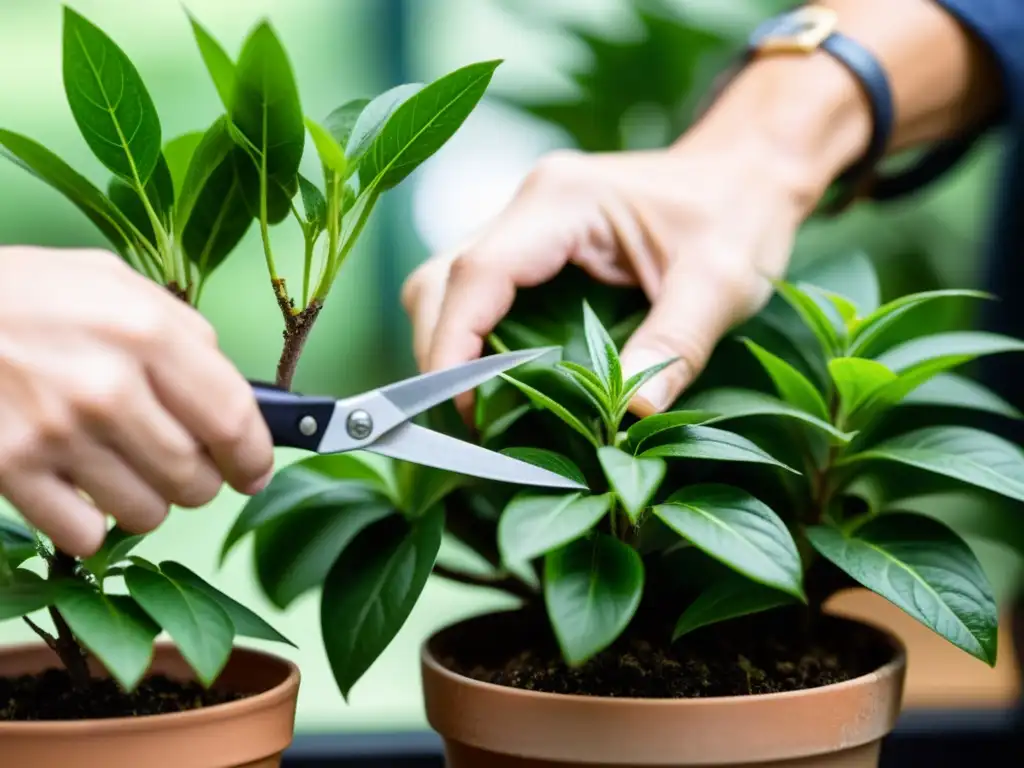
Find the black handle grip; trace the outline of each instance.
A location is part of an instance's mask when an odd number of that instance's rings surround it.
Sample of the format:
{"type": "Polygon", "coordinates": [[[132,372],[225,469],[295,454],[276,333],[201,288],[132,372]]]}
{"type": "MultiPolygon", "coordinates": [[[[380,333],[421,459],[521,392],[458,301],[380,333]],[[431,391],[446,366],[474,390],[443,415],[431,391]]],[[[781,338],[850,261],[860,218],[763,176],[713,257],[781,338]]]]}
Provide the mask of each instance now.
{"type": "Polygon", "coordinates": [[[261,382],[250,382],[258,405],[271,433],[275,446],[296,448],[314,451],[318,449],[324,432],[334,412],[335,399],[327,397],[311,397],[287,391],[273,385],[261,382]]]}

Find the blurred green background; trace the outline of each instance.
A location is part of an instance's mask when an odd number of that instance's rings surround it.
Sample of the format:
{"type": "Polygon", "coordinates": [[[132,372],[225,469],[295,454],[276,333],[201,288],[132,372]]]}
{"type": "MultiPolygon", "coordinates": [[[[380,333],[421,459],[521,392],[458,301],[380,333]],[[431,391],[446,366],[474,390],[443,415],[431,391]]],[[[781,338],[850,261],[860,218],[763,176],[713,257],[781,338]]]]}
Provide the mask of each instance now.
{"type": "MultiPolygon", "coordinates": [[[[456,245],[503,205],[538,155],[558,145],[603,150],[664,144],[685,128],[708,79],[761,17],[790,3],[775,0],[192,0],[184,5],[235,54],[247,30],[262,16],[270,17],[291,55],[306,113],[320,117],[347,99],[374,94],[402,81],[427,80],[473,60],[504,58],[490,96],[447,146],[399,190],[385,197],[321,316],[298,373],[297,390],[344,395],[412,372],[407,321],[397,299],[402,280],[427,254],[456,245]]],[[[140,551],[145,557],[178,559],[266,616],[301,647],[290,654],[303,668],[298,727],[302,730],[380,730],[422,727],[417,649],[422,637],[443,624],[497,604],[492,596],[434,580],[395,642],[344,703],[337,692],[320,645],[317,596],[308,595],[282,616],[262,600],[249,573],[248,547],[241,547],[219,571],[214,557],[242,498],[227,490],[203,510],[177,510],[140,551]]],[[[994,140],[979,147],[956,172],[920,195],[884,209],[862,206],[834,221],[813,221],[803,228],[794,258],[797,265],[863,250],[878,264],[885,296],[940,286],[977,286],[1000,147],[994,140]]],[[[41,141],[98,184],[107,179],[78,133],[63,95],[60,64],[61,4],[56,0],[4,0],[0,6],[0,125],[41,141]]],[[[220,106],[199,56],[180,0],[73,0],[72,6],[114,37],[136,64],[154,97],[167,137],[207,126],[220,106]]],[[[270,378],[279,350],[281,323],[268,283],[255,229],[211,280],[201,309],[217,326],[224,349],[248,377],[270,378]]],[[[48,188],[11,164],[0,163],[0,244],[104,245],[84,216],[48,188]]],[[[273,233],[280,267],[295,280],[301,255],[300,232],[286,224],[273,233]]],[[[1005,595],[1015,579],[1015,562],[997,547],[979,549],[1000,594],[1005,595]]],[[[18,621],[0,625],[0,643],[35,639],[18,621]]],[[[282,450],[279,464],[297,458],[282,450]]]]}

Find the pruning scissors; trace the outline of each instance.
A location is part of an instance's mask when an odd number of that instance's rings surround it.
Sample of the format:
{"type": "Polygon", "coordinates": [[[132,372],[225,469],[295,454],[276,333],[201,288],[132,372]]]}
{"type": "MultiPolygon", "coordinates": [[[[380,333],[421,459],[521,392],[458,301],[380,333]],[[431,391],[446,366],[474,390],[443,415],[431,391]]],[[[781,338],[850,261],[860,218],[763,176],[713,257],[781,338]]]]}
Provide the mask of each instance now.
{"type": "Polygon", "coordinates": [[[533,360],[547,353],[549,348],[496,354],[442,370],[423,374],[351,397],[339,399],[298,394],[258,382],[251,382],[261,412],[270,430],[275,446],[299,448],[323,454],[361,450],[465,475],[522,485],[579,490],[586,490],[586,486],[542,468],[412,423],[411,419],[430,408],[471,389],[508,369],[533,360]]]}

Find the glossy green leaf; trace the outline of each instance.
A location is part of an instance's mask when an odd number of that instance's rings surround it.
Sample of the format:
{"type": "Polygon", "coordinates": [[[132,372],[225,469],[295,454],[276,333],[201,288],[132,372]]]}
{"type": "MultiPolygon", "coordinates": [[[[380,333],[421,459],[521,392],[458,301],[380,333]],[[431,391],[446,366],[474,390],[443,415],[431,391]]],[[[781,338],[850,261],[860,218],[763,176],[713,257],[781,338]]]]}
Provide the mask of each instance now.
{"type": "Polygon", "coordinates": [[[795,603],[791,595],[759,584],[739,575],[732,575],[717,580],[702,592],[687,608],[676,623],[673,633],[673,641],[697,629],[732,619],[754,614],[795,603]]]}
{"type": "Polygon", "coordinates": [[[441,542],[444,525],[444,512],[439,505],[411,523],[398,516],[391,516],[365,529],[342,553],[325,582],[321,603],[321,623],[324,645],[337,685],[346,700],[353,686],[387,647],[401,628],[419,597],[433,567],[441,542]]]}
{"type": "Polygon", "coordinates": [[[956,358],[963,362],[986,355],[1024,351],[1024,342],[1013,338],[992,333],[975,331],[953,331],[916,338],[892,348],[876,358],[878,362],[884,365],[896,373],[901,373],[920,365],[942,358],[956,358]]]}
{"type": "Polygon", "coordinates": [[[603,325],[588,303],[583,301],[584,326],[591,365],[603,383],[607,399],[611,402],[617,402],[622,388],[622,372],[617,348],[603,325]]]}
{"type": "Polygon", "coordinates": [[[75,584],[61,590],[56,600],[56,606],[79,642],[95,655],[118,683],[129,692],[134,690],[148,670],[152,659],[153,641],[161,630],[131,597],[120,595],[104,595],[85,584],[75,584]]]}
{"type": "Polygon", "coordinates": [[[830,419],[827,405],[822,395],[808,379],[789,363],[748,339],[743,342],[759,361],[772,380],[781,398],[787,402],[821,421],[828,422],[830,419]]]}
{"type": "Polygon", "coordinates": [[[845,465],[871,460],[891,461],[941,475],[1012,498],[1024,501],[1024,452],[1019,447],[996,435],[972,428],[959,426],[940,426],[920,429],[896,437],[840,460],[837,465],[845,465]]]}
{"type": "Polygon", "coordinates": [[[597,448],[599,442],[591,430],[578,418],[565,407],[537,389],[525,383],[506,374],[500,374],[501,378],[513,385],[522,392],[531,402],[534,406],[549,411],[585,438],[597,448]]]}
{"type": "Polygon", "coordinates": [[[940,522],[920,515],[901,513],[876,517],[849,536],[832,527],[819,526],[809,529],[807,535],[816,550],[859,583],[882,596],[955,645],[992,666],[996,662],[998,613],[991,586],[974,554],[963,540],[940,522]]]}
{"type": "Polygon", "coordinates": [[[124,578],[130,594],[144,611],[171,636],[182,655],[193,669],[201,683],[208,687],[215,681],[229,658],[235,634],[235,627],[226,610],[205,592],[184,581],[180,581],[163,572],[157,572],[133,565],[126,570],[124,578]]]}
{"type": "Polygon", "coordinates": [[[830,294],[839,295],[854,305],[859,315],[864,316],[874,312],[880,305],[881,292],[875,268],[868,256],[864,252],[841,253],[832,257],[819,259],[793,274],[793,281],[799,284],[810,284],[830,294]]]}
{"type": "Polygon", "coordinates": [[[604,446],[598,449],[598,458],[609,484],[617,496],[630,519],[634,524],[638,522],[643,511],[657,490],[666,473],[666,466],[663,460],[655,458],[639,458],[612,446],[604,446]]]}
{"type": "Polygon", "coordinates": [[[176,200],[183,190],[189,167],[196,151],[206,135],[204,131],[191,131],[176,137],[165,144],[162,154],[168,169],[172,184],[172,199],[176,200]]]}
{"type": "Polygon", "coordinates": [[[63,77],[66,96],[74,118],[86,142],[99,160],[111,171],[129,182],[145,185],[156,166],[161,150],[161,128],[154,104],[137,70],[122,50],[102,31],[73,10],[65,6],[63,38],[63,77]]]}
{"type": "Polygon", "coordinates": [[[523,563],[587,534],[611,509],[612,497],[608,494],[593,496],[582,496],[578,494],[542,495],[527,493],[515,496],[502,513],[498,525],[498,545],[504,562],[510,565],[523,563]]]}
{"type": "Polygon", "coordinates": [[[125,560],[131,551],[144,539],[144,535],[132,534],[126,532],[118,526],[114,526],[108,533],[99,551],[92,556],[82,561],[86,569],[99,578],[103,577],[107,572],[109,568],[125,560]]]}
{"type": "Polygon", "coordinates": [[[674,442],[655,446],[644,451],[640,455],[644,457],[681,458],[703,460],[730,461],[770,464],[799,475],[796,470],[777,460],[745,437],[716,428],[703,426],[688,426],[679,428],[678,433],[673,434],[674,442]]]}
{"type": "Polygon", "coordinates": [[[431,83],[404,101],[389,118],[361,160],[359,169],[361,185],[365,188],[372,186],[384,190],[394,187],[445,144],[464,122],[483,95],[500,61],[486,61],[465,66],[431,83]]]}
{"type": "MultiPolygon", "coordinates": [[[[257,25],[243,45],[236,69],[236,84],[230,112],[231,120],[266,173],[268,192],[268,219],[272,224],[283,220],[290,212],[290,205],[285,205],[297,191],[298,183],[297,177],[305,143],[305,125],[298,92],[291,65],[284,49],[267,21],[257,25]],[[276,201],[271,207],[269,197],[273,191],[276,201]]],[[[252,170],[251,164],[239,163],[238,168],[244,194],[250,187],[247,176],[252,170]]]]}
{"type": "Polygon", "coordinates": [[[612,412],[612,400],[602,381],[597,374],[581,365],[568,361],[560,361],[556,366],[556,370],[561,371],[584,395],[591,403],[599,414],[608,415],[612,412]]]}
{"type": "Polygon", "coordinates": [[[903,405],[939,406],[961,408],[991,413],[1015,419],[1023,417],[1020,411],[987,387],[970,379],[951,373],[943,373],[937,375],[912,391],[902,401],[903,405]]]}
{"type": "Polygon", "coordinates": [[[555,452],[540,448],[516,446],[502,449],[501,453],[511,457],[543,468],[585,485],[587,480],[577,465],[568,458],[555,452]]]}
{"type": "Polygon", "coordinates": [[[686,402],[686,408],[718,414],[702,423],[708,425],[756,416],[770,416],[795,420],[812,427],[824,435],[834,444],[841,445],[849,443],[853,439],[853,434],[838,429],[829,422],[822,420],[807,412],[781,400],[758,391],[732,388],[719,388],[704,391],[686,402]]]}
{"type": "Polygon", "coordinates": [[[219,164],[204,182],[181,236],[183,251],[204,276],[213,272],[233,251],[248,231],[254,220],[245,195],[245,184],[239,174],[240,163],[248,163],[241,150],[235,149],[229,157],[219,164]]]}
{"type": "Polygon", "coordinates": [[[342,177],[346,175],[348,164],[344,150],[329,130],[307,116],[304,121],[312,139],[317,152],[322,163],[328,168],[342,177]]]}
{"type": "Polygon", "coordinates": [[[159,567],[162,573],[176,583],[203,594],[221,607],[231,620],[235,635],[283,643],[297,647],[289,640],[258,615],[240,603],[211,585],[188,568],[178,563],[170,561],[162,561],[159,567]]]}
{"type": "Polygon", "coordinates": [[[11,571],[11,582],[0,586],[0,621],[21,617],[45,608],[53,603],[59,593],[54,584],[42,578],[34,572],[14,567],[11,571]]]}
{"type": "Polygon", "coordinates": [[[326,227],[327,211],[327,202],[322,192],[316,185],[300,174],[299,179],[299,187],[302,199],[307,225],[313,228],[315,232],[320,232],[326,227]]]}
{"type": "MultiPolygon", "coordinates": [[[[322,122],[322,126],[327,130],[337,143],[346,153],[348,158],[347,150],[353,131],[360,116],[371,101],[364,98],[360,98],[349,101],[332,111],[322,122]]],[[[346,172],[351,172],[352,168],[346,159],[346,172]]]]}
{"type": "MultiPolygon", "coordinates": [[[[353,172],[357,167],[394,112],[404,103],[425,87],[420,83],[406,83],[391,88],[365,103],[354,118],[350,122],[347,141],[343,142],[349,162],[349,173],[353,172]]],[[[332,128],[333,135],[341,142],[342,136],[332,128]]],[[[342,108],[348,107],[353,112],[355,108],[351,102],[342,108]]],[[[349,118],[345,117],[345,122],[349,122],[349,118]]]]}
{"type": "Polygon", "coordinates": [[[681,536],[706,553],[749,579],[804,600],[801,560],[791,533],[778,515],[759,499],[740,489],[720,484],[701,484],[686,487],[675,493],[665,503],[653,507],[654,514],[681,536]]]}
{"type": "Polygon", "coordinates": [[[839,394],[843,413],[850,414],[857,410],[883,387],[896,380],[897,375],[884,365],[874,360],[848,357],[834,358],[828,362],[828,370],[839,394]]]}
{"type": "Polygon", "coordinates": [[[779,281],[774,284],[777,291],[796,312],[818,340],[825,355],[829,358],[841,349],[841,342],[836,329],[832,321],[815,300],[805,291],[787,282],[779,281]]]}
{"type": "Polygon", "coordinates": [[[860,357],[869,356],[878,351],[874,348],[885,332],[910,311],[927,303],[938,299],[957,297],[985,299],[990,298],[989,294],[974,290],[944,289],[917,293],[902,296],[878,308],[855,325],[851,337],[849,355],[860,357]]]}
{"type": "Polygon", "coordinates": [[[0,130],[0,152],[11,161],[57,190],[87,216],[120,254],[124,257],[132,246],[131,228],[126,218],[100,190],[47,149],[33,140],[11,131],[0,130]]]}
{"type": "Polygon", "coordinates": [[[235,65],[218,41],[189,13],[190,21],[199,50],[222,103],[226,110],[230,111],[235,88],[235,65]]]}
{"type": "Polygon", "coordinates": [[[356,535],[374,523],[398,512],[388,503],[378,501],[338,505],[306,506],[257,529],[255,536],[255,558],[256,572],[262,589],[274,605],[283,610],[303,594],[322,585],[335,562],[356,535]]]}
{"type": "Polygon", "coordinates": [[[36,540],[32,531],[17,520],[8,517],[0,512],[0,544],[3,548],[6,561],[9,567],[14,568],[37,554],[36,540]]]}
{"type": "Polygon", "coordinates": [[[663,370],[678,361],[678,358],[672,358],[643,370],[631,376],[624,382],[621,394],[619,398],[619,406],[615,415],[616,420],[621,419],[633,398],[644,384],[663,370]]]}
{"type": "Polygon", "coordinates": [[[317,506],[339,506],[344,504],[373,502],[378,499],[385,482],[374,467],[358,455],[319,456],[299,462],[277,473],[267,488],[251,498],[242,509],[225,539],[221,553],[221,561],[238,541],[248,533],[277,518],[302,508],[317,506]]]}
{"type": "Polygon", "coordinates": [[[702,425],[719,415],[717,413],[698,410],[685,409],[650,415],[640,420],[628,428],[627,435],[630,445],[638,451],[645,441],[659,433],[685,426],[702,425]]]}
{"type": "Polygon", "coordinates": [[[570,666],[578,666],[609,646],[625,629],[633,618],[642,597],[644,582],[643,563],[638,553],[628,545],[606,534],[596,534],[591,537],[577,540],[548,554],[545,559],[544,592],[546,607],[565,660],[570,666]]]}
{"type": "MultiPolygon", "coordinates": [[[[226,164],[233,168],[233,161],[229,158],[235,147],[227,127],[227,117],[223,115],[216,119],[204,133],[191,155],[177,199],[175,211],[175,230],[179,235],[186,228],[197,202],[204,191],[210,178],[226,164]]],[[[208,195],[204,205],[200,209],[201,213],[207,206],[218,201],[209,199],[208,195]]],[[[220,196],[222,184],[215,184],[216,193],[220,196]]]]}
{"type": "MultiPolygon", "coordinates": [[[[158,246],[158,242],[147,207],[132,185],[115,176],[110,182],[108,188],[108,197],[151,245],[158,246]]],[[[156,215],[162,227],[167,229],[174,198],[174,184],[167,164],[162,153],[144,189],[149,207],[156,215]]]]}

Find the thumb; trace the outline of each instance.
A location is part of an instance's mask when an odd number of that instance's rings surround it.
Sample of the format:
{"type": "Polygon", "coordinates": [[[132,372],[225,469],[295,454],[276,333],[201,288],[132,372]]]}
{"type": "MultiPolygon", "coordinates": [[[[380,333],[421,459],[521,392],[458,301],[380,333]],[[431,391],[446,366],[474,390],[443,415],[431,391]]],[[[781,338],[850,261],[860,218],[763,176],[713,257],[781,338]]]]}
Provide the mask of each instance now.
{"type": "Polygon", "coordinates": [[[669,271],[647,317],[626,344],[621,355],[624,379],[674,358],[677,360],[648,380],[635,395],[629,409],[641,417],[664,411],[673,404],[704,368],[717,342],[729,330],[737,315],[737,290],[724,290],[717,280],[702,279],[699,273],[695,275],[692,269],[674,269],[669,271]]]}

